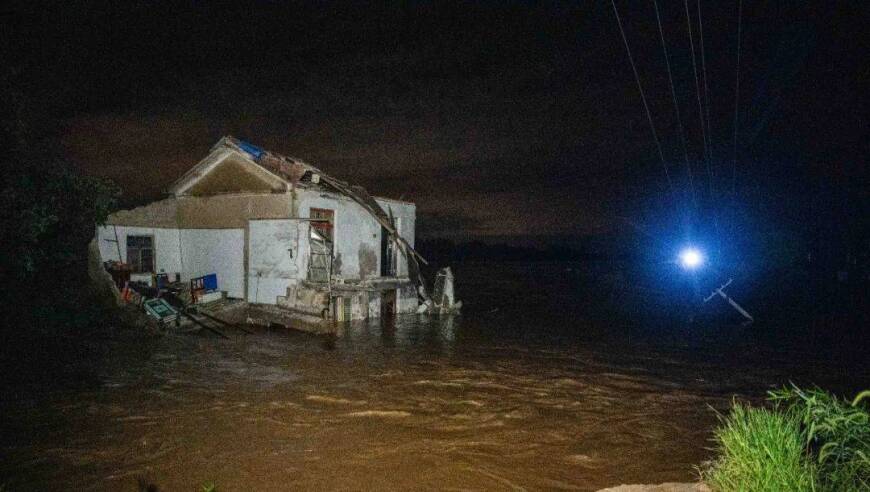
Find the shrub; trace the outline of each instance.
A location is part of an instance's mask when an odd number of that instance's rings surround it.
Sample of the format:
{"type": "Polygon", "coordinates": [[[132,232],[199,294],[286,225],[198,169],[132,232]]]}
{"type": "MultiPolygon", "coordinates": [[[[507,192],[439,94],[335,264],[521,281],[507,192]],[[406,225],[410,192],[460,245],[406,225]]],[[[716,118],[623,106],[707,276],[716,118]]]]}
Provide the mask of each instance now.
{"type": "Polygon", "coordinates": [[[822,489],[836,491],[870,491],[870,415],[863,401],[870,398],[870,391],[863,392],[850,403],[819,389],[805,390],[793,386],[769,393],[770,398],[785,414],[801,423],[805,447],[811,451],[818,471],[820,485],[822,489]]]}
{"type": "Polygon", "coordinates": [[[707,463],[701,473],[708,485],[717,491],[740,491],[771,492],[788,491],[799,492],[816,490],[816,469],[806,453],[799,420],[793,416],[761,408],[754,408],[735,401],[728,417],[720,417],[720,425],[714,434],[718,458],[707,463]]]}

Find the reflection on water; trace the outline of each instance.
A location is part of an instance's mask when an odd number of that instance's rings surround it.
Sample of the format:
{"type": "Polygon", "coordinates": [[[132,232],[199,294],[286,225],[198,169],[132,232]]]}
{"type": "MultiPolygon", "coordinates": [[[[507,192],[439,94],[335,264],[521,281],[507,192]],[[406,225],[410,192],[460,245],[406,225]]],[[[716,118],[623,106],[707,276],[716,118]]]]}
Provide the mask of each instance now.
{"type": "Polygon", "coordinates": [[[193,490],[203,482],[214,482],[223,490],[340,489],[593,489],[622,483],[692,480],[694,466],[706,458],[709,432],[716,419],[709,406],[725,410],[733,395],[756,399],[771,387],[792,380],[836,384],[868,381],[864,366],[758,336],[751,328],[693,326],[666,320],[617,322],[590,313],[588,304],[562,285],[560,265],[500,266],[500,283],[487,282],[487,267],[468,265],[456,269],[466,310],[461,318],[402,317],[386,323],[363,323],[351,326],[344,337],[333,341],[274,330],[227,341],[200,336],[169,336],[147,342],[112,341],[112,358],[99,368],[96,382],[84,391],[52,390],[38,405],[9,412],[3,446],[2,479],[21,489],[135,490],[140,480],[164,490],[193,490]]]}

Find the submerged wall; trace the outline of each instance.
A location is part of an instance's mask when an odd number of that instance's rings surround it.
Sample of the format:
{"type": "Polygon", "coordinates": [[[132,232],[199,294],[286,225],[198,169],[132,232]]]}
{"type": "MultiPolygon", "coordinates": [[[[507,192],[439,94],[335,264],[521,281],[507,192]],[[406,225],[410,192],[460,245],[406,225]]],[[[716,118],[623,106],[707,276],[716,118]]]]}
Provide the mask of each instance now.
{"type": "Polygon", "coordinates": [[[404,313],[406,314],[415,313],[419,305],[419,302],[417,294],[416,287],[413,283],[409,283],[409,284],[397,289],[397,313],[404,313]]]}

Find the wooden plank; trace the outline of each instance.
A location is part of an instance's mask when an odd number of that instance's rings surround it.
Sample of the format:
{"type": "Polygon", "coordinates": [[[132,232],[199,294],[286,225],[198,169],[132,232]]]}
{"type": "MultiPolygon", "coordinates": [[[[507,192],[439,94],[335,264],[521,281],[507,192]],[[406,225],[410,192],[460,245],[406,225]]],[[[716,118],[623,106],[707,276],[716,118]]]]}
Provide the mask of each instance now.
{"type": "Polygon", "coordinates": [[[186,317],[197,325],[210,331],[225,339],[229,340],[231,338],[226,335],[218,330],[205,324],[198,320],[186,311],[179,311],[182,315],[186,317]]]}
{"type": "Polygon", "coordinates": [[[201,315],[212,321],[219,323],[224,326],[238,329],[248,334],[253,334],[253,332],[246,329],[242,327],[238,324],[232,324],[221,319],[211,315],[201,310],[196,313],[201,315]]]}

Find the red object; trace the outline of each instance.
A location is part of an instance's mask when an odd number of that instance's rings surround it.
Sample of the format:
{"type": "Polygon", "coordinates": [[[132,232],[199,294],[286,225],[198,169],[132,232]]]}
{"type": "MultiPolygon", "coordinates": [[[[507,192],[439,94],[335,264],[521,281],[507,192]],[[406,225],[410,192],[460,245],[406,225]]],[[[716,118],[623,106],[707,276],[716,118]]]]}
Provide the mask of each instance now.
{"type": "Polygon", "coordinates": [[[131,271],[128,265],[120,263],[116,263],[107,270],[112,277],[118,289],[123,289],[130,280],[131,275],[131,271]]]}

